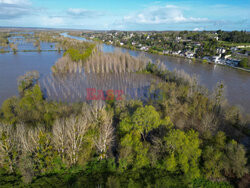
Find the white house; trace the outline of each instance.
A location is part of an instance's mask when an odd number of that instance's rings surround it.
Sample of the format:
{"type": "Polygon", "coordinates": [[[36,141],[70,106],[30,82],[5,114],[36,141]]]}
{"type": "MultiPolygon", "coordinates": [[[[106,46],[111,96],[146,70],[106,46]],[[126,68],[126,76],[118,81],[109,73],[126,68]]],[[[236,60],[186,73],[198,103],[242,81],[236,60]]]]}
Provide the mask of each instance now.
{"type": "Polygon", "coordinates": [[[225,55],[225,57],[223,58],[227,59],[232,56],[230,55],[225,55]]]}
{"type": "Polygon", "coordinates": [[[218,54],[222,54],[226,52],[227,51],[223,48],[217,48],[216,50],[218,54]]]}
{"type": "Polygon", "coordinates": [[[147,51],[148,49],[148,47],[144,46],[140,48],[140,50],[147,51]]]}
{"type": "Polygon", "coordinates": [[[186,52],[185,54],[187,58],[194,58],[194,53],[190,52],[186,52]]]}
{"type": "Polygon", "coordinates": [[[219,63],[220,59],[221,56],[213,56],[212,59],[213,62],[218,63],[219,63]]]}

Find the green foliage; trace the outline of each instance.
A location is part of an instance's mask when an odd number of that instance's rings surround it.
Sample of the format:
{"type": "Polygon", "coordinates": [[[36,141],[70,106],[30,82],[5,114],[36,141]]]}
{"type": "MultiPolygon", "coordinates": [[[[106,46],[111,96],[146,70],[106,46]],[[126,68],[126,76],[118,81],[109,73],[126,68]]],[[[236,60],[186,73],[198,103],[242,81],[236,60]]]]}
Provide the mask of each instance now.
{"type": "Polygon", "coordinates": [[[204,179],[196,179],[191,183],[193,184],[189,187],[197,188],[195,187],[204,188],[232,188],[233,186],[226,182],[214,182],[204,179]]]}
{"type": "Polygon", "coordinates": [[[16,187],[22,185],[23,183],[21,179],[21,175],[15,174],[11,174],[7,172],[4,168],[0,168],[0,187],[5,188],[12,187],[16,187]]]}
{"type": "Polygon", "coordinates": [[[146,140],[149,133],[151,130],[158,128],[161,123],[160,117],[158,113],[153,106],[147,106],[143,107],[140,107],[136,109],[132,115],[125,118],[121,122],[119,126],[119,132],[121,136],[120,142],[121,146],[120,153],[121,156],[119,161],[121,170],[127,169],[133,167],[134,169],[138,169],[149,166],[150,162],[148,155],[149,148],[149,144],[146,140]]]}
{"type": "Polygon", "coordinates": [[[227,175],[230,177],[235,177],[240,178],[248,172],[247,167],[246,169],[247,159],[245,156],[246,153],[244,149],[243,145],[237,143],[236,141],[232,140],[226,145],[225,152],[225,157],[223,158],[225,171],[226,175],[227,175]]]}
{"type": "MultiPolygon", "coordinates": [[[[133,126],[132,129],[140,132],[140,133],[143,137],[144,141],[149,132],[158,127],[161,123],[160,115],[158,113],[153,106],[144,106],[146,107],[141,107],[137,109],[134,113],[131,118],[131,122],[133,126]]],[[[124,126],[123,127],[124,129],[124,126]]]]}
{"type": "Polygon", "coordinates": [[[199,148],[200,144],[200,141],[198,137],[198,133],[191,130],[186,133],[182,131],[178,130],[171,130],[167,136],[165,137],[166,147],[168,154],[163,162],[163,166],[170,172],[183,173],[189,178],[187,179],[192,179],[196,178],[200,176],[200,172],[198,162],[199,164],[199,158],[201,154],[201,149],[199,148]]]}
{"type": "Polygon", "coordinates": [[[248,58],[244,58],[240,61],[239,66],[240,67],[246,68],[250,67],[250,63],[248,58]]]}
{"type": "MultiPolygon", "coordinates": [[[[110,112],[107,123],[113,127],[112,133],[114,137],[112,147],[106,147],[107,153],[104,160],[97,160],[100,153],[97,149],[98,139],[105,141],[105,129],[100,129],[102,124],[107,116],[101,116],[98,108],[82,104],[64,104],[46,101],[40,88],[33,78],[22,79],[26,82],[20,82],[21,98],[11,98],[5,101],[1,109],[1,123],[12,124],[10,133],[3,131],[0,135],[0,144],[6,148],[10,146],[16,146],[9,150],[1,149],[0,168],[0,185],[14,186],[24,186],[23,182],[35,187],[49,187],[56,184],[61,187],[79,187],[83,185],[87,187],[181,187],[231,187],[228,183],[220,182],[230,178],[234,181],[247,173],[246,167],[247,163],[246,153],[243,146],[234,141],[230,141],[234,136],[235,127],[243,126],[240,112],[234,108],[230,109],[223,107],[223,86],[220,84],[214,95],[210,97],[203,88],[197,86],[195,82],[178,73],[172,73],[159,69],[159,64],[148,64],[146,71],[157,75],[165,81],[150,87],[150,94],[157,100],[139,101],[115,101],[105,106],[105,112],[110,112]],[[21,124],[27,131],[28,138],[33,138],[34,143],[30,141],[31,150],[25,150],[16,143],[14,138],[21,138],[14,134],[21,124]],[[31,137],[32,129],[41,131],[31,137]],[[69,165],[69,158],[73,159],[78,156],[74,163],[69,165]],[[227,131],[227,136],[226,134],[217,130],[227,131]],[[204,176],[207,179],[196,179],[204,176]],[[157,98],[160,94],[161,98],[157,98]]],[[[25,149],[26,144],[22,144],[25,149]]]]}
{"type": "Polygon", "coordinates": [[[18,143],[15,136],[12,128],[11,125],[2,125],[0,128],[0,166],[1,166],[9,173],[16,173],[18,168],[18,158],[19,156],[18,143]]]}
{"type": "Polygon", "coordinates": [[[235,177],[240,178],[247,173],[246,165],[247,161],[247,159],[245,156],[245,152],[244,147],[240,144],[233,140],[227,143],[226,142],[226,138],[225,133],[221,132],[218,132],[214,137],[208,138],[210,139],[205,142],[206,147],[203,149],[202,157],[204,162],[204,173],[206,176],[208,178],[216,180],[216,179],[220,179],[225,175],[229,177],[235,177]]]}
{"type": "Polygon", "coordinates": [[[223,159],[225,154],[223,151],[224,147],[225,149],[226,139],[225,134],[222,132],[218,132],[216,136],[211,139],[207,145],[203,150],[202,156],[204,163],[204,174],[205,174],[207,178],[216,179],[218,179],[222,177],[222,172],[224,168],[224,163],[223,159]]]}
{"type": "Polygon", "coordinates": [[[67,49],[67,51],[63,54],[65,55],[69,55],[72,61],[77,62],[81,61],[80,60],[84,61],[91,55],[93,50],[95,47],[95,45],[89,45],[89,47],[88,47],[82,52],[78,49],[71,48],[67,49]]]}
{"type": "Polygon", "coordinates": [[[32,72],[27,72],[24,76],[20,76],[18,79],[18,90],[20,95],[23,96],[25,91],[33,87],[36,83],[39,78],[39,73],[36,71],[30,71],[32,72]]]}
{"type": "Polygon", "coordinates": [[[4,118],[3,117],[3,122],[7,124],[13,124],[17,122],[18,120],[17,116],[16,107],[18,103],[18,99],[15,97],[11,97],[13,98],[10,98],[4,101],[2,105],[1,112],[1,113],[4,118]]]}
{"type": "Polygon", "coordinates": [[[30,153],[30,156],[32,160],[33,164],[34,173],[38,175],[40,175],[54,171],[55,168],[57,163],[56,162],[57,154],[52,146],[51,135],[47,133],[40,131],[38,135],[38,144],[32,153],[30,153]]]}
{"type": "Polygon", "coordinates": [[[219,30],[219,31],[216,32],[218,33],[220,38],[221,38],[221,40],[230,42],[243,43],[249,43],[250,41],[250,36],[248,32],[244,31],[236,31],[228,32],[219,30]]]}

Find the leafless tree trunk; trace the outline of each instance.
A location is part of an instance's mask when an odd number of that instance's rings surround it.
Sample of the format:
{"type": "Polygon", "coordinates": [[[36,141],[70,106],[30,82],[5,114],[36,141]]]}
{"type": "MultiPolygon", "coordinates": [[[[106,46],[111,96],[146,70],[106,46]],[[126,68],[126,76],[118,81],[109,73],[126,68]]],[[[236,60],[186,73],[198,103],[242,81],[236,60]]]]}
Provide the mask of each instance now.
{"type": "Polygon", "coordinates": [[[112,115],[105,110],[106,109],[101,109],[99,112],[99,123],[98,121],[99,127],[99,134],[94,140],[94,141],[99,154],[100,152],[100,159],[108,158],[107,157],[107,152],[111,145],[114,140],[114,129],[112,125],[112,115]]]}
{"type": "Polygon", "coordinates": [[[53,133],[53,142],[62,160],[64,161],[66,153],[67,137],[66,133],[66,129],[67,129],[65,120],[61,119],[57,119],[54,124],[53,127],[52,131],[53,133]]]}

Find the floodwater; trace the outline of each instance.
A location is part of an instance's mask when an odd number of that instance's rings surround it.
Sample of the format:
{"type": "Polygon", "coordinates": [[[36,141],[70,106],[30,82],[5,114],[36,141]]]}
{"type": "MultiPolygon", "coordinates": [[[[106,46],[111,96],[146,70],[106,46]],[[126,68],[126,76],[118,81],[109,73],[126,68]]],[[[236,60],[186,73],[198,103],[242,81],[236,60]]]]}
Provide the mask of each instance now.
{"type": "MultiPolygon", "coordinates": [[[[134,95],[143,94],[145,89],[150,84],[151,80],[142,75],[129,74],[123,75],[109,75],[79,74],[77,79],[73,79],[73,76],[64,78],[54,77],[51,73],[51,66],[63,55],[56,52],[43,52],[39,53],[35,52],[20,52],[15,55],[11,53],[0,54],[0,104],[6,99],[13,95],[17,95],[17,78],[28,71],[35,70],[39,71],[42,77],[41,82],[42,89],[46,92],[46,96],[50,99],[58,99],[58,95],[69,101],[81,100],[87,95],[82,93],[87,88],[95,88],[100,87],[100,89],[120,89],[128,91],[134,88],[133,92],[136,91],[134,95]],[[69,93],[70,90],[75,91],[75,94],[69,93]],[[138,88],[145,88],[141,90],[138,88]]],[[[188,74],[197,76],[200,84],[205,86],[211,91],[216,86],[217,82],[223,82],[226,86],[226,96],[230,104],[238,106],[248,113],[250,113],[250,73],[224,66],[195,63],[187,59],[158,55],[145,53],[145,52],[134,51],[103,44],[103,52],[112,52],[116,50],[119,50],[125,53],[129,53],[134,56],[142,54],[150,58],[154,61],[158,59],[165,63],[166,67],[170,70],[183,70],[188,74]]],[[[52,48],[50,44],[44,44],[46,49],[52,48]]],[[[72,38],[80,40],[87,40],[82,38],[72,36],[72,38]]],[[[70,37],[66,34],[62,34],[66,37],[70,37]]]]}
{"type": "Polygon", "coordinates": [[[149,88],[152,83],[157,83],[161,81],[158,77],[151,75],[142,74],[134,73],[121,73],[117,74],[113,73],[95,73],[77,72],[73,74],[59,75],[51,75],[44,78],[40,80],[40,84],[44,94],[50,100],[69,102],[76,102],[88,100],[94,100],[92,99],[88,99],[88,89],[95,89],[94,93],[97,97],[99,89],[105,98],[101,100],[107,99],[107,93],[110,89],[116,98],[121,96],[123,97],[117,100],[130,99],[139,99],[143,100],[150,97],[149,88]]]}
{"type": "MultiPolygon", "coordinates": [[[[247,113],[250,113],[250,72],[248,72],[221,65],[206,64],[198,63],[193,63],[191,60],[182,58],[161,55],[153,54],[137,51],[129,50],[124,48],[120,48],[109,45],[103,44],[103,52],[112,52],[116,50],[122,51],[122,52],[131,54],[133,56],[137,56],[142,54],[149,58],[153,61],[159,60],[163,62],[170,71],[177,70],[183,70],[187,73],[191,75],[195,75],[198,79],[199,83],[207,88],[211,91],[215,88],[218,82],[223,82],[226,88],[225,91],[225,96],[228,100],[229,104],[238,106],[241,109],[247,113]]],[[[73,38],[78,40],[82,40],[86,41],[87,40],[81,37],[70,36],[64,33],[63,36],[73,38]]]]}
{"type": "Polygon", "coordinates": [[[16,95],[17,97],[18,93],[17,88],[17,83],[18,77],[23,75],[27,72],[30,71],[35,70],[39,71],[41,77],[44,77],[50,73],[51,65],[52,67],[57,60],[57,59],[61,57],[63,55],[56,52],[19,52],[15,55],[12,53],[8,53],[0,54],[0,105],[1,105],[3,101],[10,97],[16,95]]]}

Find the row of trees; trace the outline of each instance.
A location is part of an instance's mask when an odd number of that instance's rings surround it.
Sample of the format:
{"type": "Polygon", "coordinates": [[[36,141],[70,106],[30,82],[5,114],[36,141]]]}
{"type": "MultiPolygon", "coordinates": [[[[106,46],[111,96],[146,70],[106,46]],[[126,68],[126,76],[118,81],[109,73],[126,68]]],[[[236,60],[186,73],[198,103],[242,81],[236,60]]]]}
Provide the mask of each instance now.
{"type": "Polygon", "coordinates": [[[129,55],[130,54],[125,54],[120,52],[110,53],[104,53],[100,51],[95,53],[95,54],[88,57],[85,61],[81,59],[77,60],[72,60],[72,57],[67,53],[71,52],[71,50],[67,50],[64,56],[58,60],[54,66],[52,68],[52,72],[55,73],[62,73],[60,74],[71,73],[82,72],[82,71],[84,67],[85,72],[90,73],[114,73],[137,72],[141,72],[145,70],[147,64],[150,60],[148,58],[141,56],[137,58],[135,58],[129,55]]]}
{"type": "Polygon", "coordinates": [[[230,42],[239,43],[250,43],[250,36],[249,32],[245,31],[235,31],[229,32],[218,30],[217,32],[221,40],[230,42]]]}

